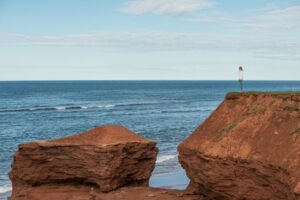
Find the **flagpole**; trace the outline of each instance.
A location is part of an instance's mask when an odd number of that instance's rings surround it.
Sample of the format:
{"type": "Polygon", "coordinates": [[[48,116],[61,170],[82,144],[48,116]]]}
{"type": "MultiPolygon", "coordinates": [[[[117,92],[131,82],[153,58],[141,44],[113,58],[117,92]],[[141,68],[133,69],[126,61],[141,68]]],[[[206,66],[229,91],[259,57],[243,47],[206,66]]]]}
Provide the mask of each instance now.
{"type": "Polygon", "coordinates": [[[244,70],[242,66],[239,66],[239,79],[238,79],[240,87],[240,91],[243,92],[243,78],[244,80],[243,75],[244,70]]]}

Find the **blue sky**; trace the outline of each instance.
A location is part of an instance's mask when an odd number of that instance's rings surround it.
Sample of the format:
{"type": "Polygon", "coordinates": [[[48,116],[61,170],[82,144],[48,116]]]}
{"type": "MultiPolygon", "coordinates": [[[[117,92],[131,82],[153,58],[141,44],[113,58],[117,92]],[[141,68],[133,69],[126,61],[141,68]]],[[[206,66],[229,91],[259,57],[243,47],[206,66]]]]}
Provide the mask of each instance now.
{"type": "Polygon", "coordinates": [[[300,68],[300,0],[254,0],[250,1],[232,0],[115,0],[111,1],[101,0],[87,0],[83,1],[75,0],[0,0],[0,80],[135,80],[237,80],[237,69],[239,65],[243,65],[245,69],[245,79],[254,80],[298,80],[300,68]]]}

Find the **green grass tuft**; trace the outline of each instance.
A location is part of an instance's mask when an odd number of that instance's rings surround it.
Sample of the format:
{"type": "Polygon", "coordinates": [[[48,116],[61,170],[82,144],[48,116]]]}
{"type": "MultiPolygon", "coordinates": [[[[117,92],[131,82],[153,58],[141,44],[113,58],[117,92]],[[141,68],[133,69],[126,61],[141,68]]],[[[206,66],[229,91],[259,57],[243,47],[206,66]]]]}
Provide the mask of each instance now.
{"type": "Polygon", "coordinates": [[[298,136],[300,133],[300,127],[298,127],[294,129],[290,132],[290,135],[294,136],[298,136]]]}
{"type": "Polygon", "coordinates": [[[296,103],[290,102],[284,102],[283,105],[283,109],[285,110],[294,111],[298,111],[299,113],[300,109],[300,105],[296,103]]]}
{"type": "Polygon", "coordinates": [[[267,109],[263,106],[255,106],[251,108],[247,113],[248,114],[255,114],[264,113],[267,109]]]}
{"type": "Polygon", "coordinates": [[[249,91],[247,92],[230,92],[226,95],[226,99],[235,99],[239,97],[241,95],[268,95],[272,96],[287,97],[294,95],[300,95],[300,91],[293,91],[279,92],[281,91],[276,92],[272,92],[258,91],[249,91]]]}
{"type": "Polygon", "coordinates": [[[232,123],[230,124],[225,127],[221,129],[217,132],[217,136],[216,139],[219,140],[226,134],[230,132],[231,132],[231,130],[235,128],[237,125],[237,123],[232,123]]]}

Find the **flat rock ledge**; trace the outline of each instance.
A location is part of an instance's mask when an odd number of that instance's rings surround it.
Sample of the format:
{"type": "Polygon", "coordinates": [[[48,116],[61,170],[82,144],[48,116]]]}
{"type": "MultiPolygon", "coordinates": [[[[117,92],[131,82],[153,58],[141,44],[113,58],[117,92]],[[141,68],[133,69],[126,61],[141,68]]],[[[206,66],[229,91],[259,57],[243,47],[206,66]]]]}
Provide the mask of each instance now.
{"type": "Polygon", "coordinates": [[[11,200],[30,199],[39,199],[34,194],[42,194],[41,191],[50,197],[44,196],[40,199],[81,199],[82,198],[59,198],[55,196],[56,192],[50,192],[54,190],[61,191],[65,188],[71,190],[76,194],[76,188],[85,189],[90,188],[101,193],[115,190],[121,187],[134,186],[148,186],[148,182],[155,165],[156,158],[158,151],[155,141],[146,140],[122,126],[101,126],[80,134],[60,139],[45,141],[38,141],[20,145],[18,150],[14,156],[11,172],[9,174],[13,187],[11,200]]]}
{"type": "Polygon", "coordinates": [[[142,186],[135,186],[123,187],[113,191],[104,193],[98,189],[92,186],[82,185],[71,186],[69,185],[59,185],[42,185],[37,187],[23,188],[24,194],[26,190],[28,194],[21,195],[13,199],[24,200],[208,200],[200,195],[188,195],[181,191],[165,189],[153,188],[142,186]]]}

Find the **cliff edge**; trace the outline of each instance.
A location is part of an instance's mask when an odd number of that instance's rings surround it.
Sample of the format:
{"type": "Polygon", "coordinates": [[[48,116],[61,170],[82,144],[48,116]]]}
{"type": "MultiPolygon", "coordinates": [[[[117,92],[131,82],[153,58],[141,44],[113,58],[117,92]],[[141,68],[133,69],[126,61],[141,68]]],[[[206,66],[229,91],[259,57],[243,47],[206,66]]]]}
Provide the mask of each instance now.
{"type": "Polygon", "coordinates": [[[183,142],[178,147],[180,164],[181,163],[191,181],[187,191],[193,193],[201,193],[212,199],[226,199],[230,200],[239,199],[249,199],[296,200],[300,199],[300,93],[278,93],[250,92],[248,93],[229,93],[223,102],[207,120],[201,125],[183,142]]]}

